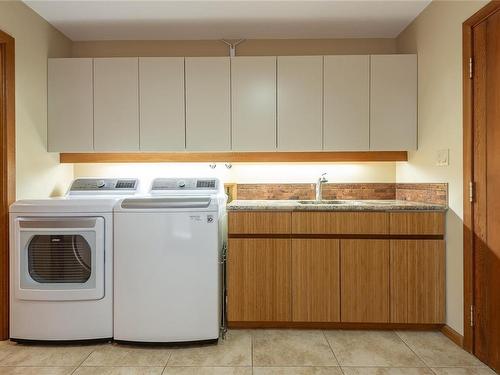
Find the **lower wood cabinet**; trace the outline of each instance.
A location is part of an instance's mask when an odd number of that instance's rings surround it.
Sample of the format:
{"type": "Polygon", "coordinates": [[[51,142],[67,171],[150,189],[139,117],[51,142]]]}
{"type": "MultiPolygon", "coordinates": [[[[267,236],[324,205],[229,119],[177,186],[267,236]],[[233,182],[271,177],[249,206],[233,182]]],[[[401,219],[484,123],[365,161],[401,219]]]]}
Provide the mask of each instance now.
{"type": "Polygon", "coordinates": [[[228,321],[291,321],[291,262],[290,239],[230,239],[228,257],[228,321]]]}
{"type": "Polygon", "coordinates": [[[335,239],[292,239],[292,320],[298,322],[340,322],[340,251],[339,240],[335,239]]]}
{"type": "Polygon", "coordinates": [[[354,217],[357,222],[367,222],[366,228],[380,226],[381,230],[389,230],[389,217],[363,216],[318,213],[307,214],[284,212],[237,212],[229,213],[228,279],[228,320],[230,325],[239,322],[238,326],[243,327],[245,322],[252,322],[249,326],[286,326],[316,327],[320,324],[335,326],[341,325],[392,324],[443,324],[445,316],[445,241],[439,236],[444,235],[444,229],[430,229],[430,223],[420,223],[419,219],[441,224],[442,220],[438,215],[426,213],[394,213],[390,219],[393,230],[399,234],[378,234],[376,239],[372,232],[362,235],[349,233],[346,225],[311,226],[303,221],[304,217],[319,222],[340,223],[354,217]],[[383,218],[377,224],[369,222],[383,218]],[[315,230],[321,233],[310,233],[315,230]]]}
{"type": "Polygon", "coordinates": [[[441,240],[392,240],[390,245],[391,257],[390,271],[391,275],[391,323],[443,323],[445,318],[445,242],[441,240]]]}
{"type": "Polygon", "coordinates": [[[386,323],[390,321],[390,311],[389,307],[390,287],[389,267],[390,261],[390,240],[356,240],[341,240],[341,243],[341,307],[341,316],[342,322],[357,322],[386,323]]]}

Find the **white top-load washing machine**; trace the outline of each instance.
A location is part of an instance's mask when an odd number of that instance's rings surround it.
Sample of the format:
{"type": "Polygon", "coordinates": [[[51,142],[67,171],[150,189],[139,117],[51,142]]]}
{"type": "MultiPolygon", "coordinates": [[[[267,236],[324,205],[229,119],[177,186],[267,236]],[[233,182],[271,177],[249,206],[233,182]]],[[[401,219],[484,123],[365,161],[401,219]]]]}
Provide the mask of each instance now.
{"type": "Polygon", "coordinates": [[[138,186],[137,179],[106,179],[78,179],[73,182],[66,197],[37,200],[19,200],[10,207],[10,337],[15,341],[35,340],[60,341],[110,339],[113,335],[112,263],[113,255],[113,208],[117,200],[136,193],[138,186]]]}
{"type": "Polygon", "coordinates": [[[125,198],[115,206],[115,220],[114,329],[115,340],[134,342],[184,342],[217,340],[221,329],[223,294],[222,269],[223,247],[225,243],[226,197],[221,183],[215,178],[164,178],[154,180],[149,197],[125,198]]]}

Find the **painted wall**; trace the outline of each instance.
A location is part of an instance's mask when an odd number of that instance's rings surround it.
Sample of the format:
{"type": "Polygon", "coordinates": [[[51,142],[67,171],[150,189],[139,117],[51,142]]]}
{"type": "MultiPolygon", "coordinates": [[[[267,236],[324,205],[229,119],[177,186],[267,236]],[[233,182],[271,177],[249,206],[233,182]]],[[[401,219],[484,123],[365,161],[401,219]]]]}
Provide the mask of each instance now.
{"type": "MultiPolygon", "coordinates": [[[[111,165],[91,164],[74,166],[75,177],[116,175],[121,176],[137,176],[143,179],[146,187],[152,178],[159,176],[177,176],[196,175],[215,176],[226,182],[314,182],[322,172],[328,172],[330,182],[395,182],[395,163],[334,164],[234,164],[232,170],[227,170],[221,162],[214,171],[206,164],[143,164],[111,165]]],[[[316,39],[312,40],[302,39],[274,40],[248,40],[238,46],[236,55],[311,55],[334,54],[388,54],[396,52],[396,39],[316,39]]],[[[217,40],[187,41],[94,41],[73,43],[72,57],[158,56],[228,56],[228,49],[226,45],[217,40]]]]}
{"type": "Polygon", "coordinates": [[[215,169],[211,169],[208,163],[159,163],[157,164],[74,164],[74,171],[75,177],[102,177],[106,176],[129,177],[137,177],[141,179],[143,191],[147,191],[153,178],[158,177],[182,177],[195,176],[218,177],[224,182],[252,183],[261,182],[265,183],[284,182],[301,182],[314,183],[321,174],[326,172],[330,182],[395,182],[395,163],[359,163],[355,164],[333,163],[328,164],[290,163],[254,163],[236,163],[228,170],[223,163],[217,163],[215,169]]]}
{"type": "MultiPolygon", "coordinates": [[[[388,54],[396,52],[396,39],[361,39],[275,39],[248,40],[240,44],[237,48],[237,55],[252,55],[256,56],[263,55],[315,55],[338,54],[388,54]]],[[[228,56],[228,47],[219,40],[187,40],[177,41],[101,41],[73,42],[73,57],[102,57],[135,56],[228,56]]]]}
{"type": "Polygon", "coordinates": [[[462,23],[488,2],[482,1],[433,1],[397,38],[398,53],[418,53],[418,83],[419,87],[418,100],[418,135],[419,151],[409,153],[409,163],[397,163],[396,172],[397,182],[449,182],[449,210],[447,216],[446,286],[447,306],[446,320],[448,325],[463,334],[463,238],[462,221],[463,217],[462,158],[462,23]],[[450,161],[449,166],[440,167],[436,165],[436,152],[442,149],[449,149],[450,161]]]}
{"type": "Polygon", "coordinates": [[[47,57],[67,57],[71,55],[71,41],[64,36],[20,1],[0,1],[0,29],[14,37],[16,58],[15,70],[16,98],[16,184],[17,198],[42,198],[54,195],[58,195],[65,190],[73,175],[73,169],[71,165],[59,165],[59,154],[47,153],[46,145],[47,131],[47,57]]]}

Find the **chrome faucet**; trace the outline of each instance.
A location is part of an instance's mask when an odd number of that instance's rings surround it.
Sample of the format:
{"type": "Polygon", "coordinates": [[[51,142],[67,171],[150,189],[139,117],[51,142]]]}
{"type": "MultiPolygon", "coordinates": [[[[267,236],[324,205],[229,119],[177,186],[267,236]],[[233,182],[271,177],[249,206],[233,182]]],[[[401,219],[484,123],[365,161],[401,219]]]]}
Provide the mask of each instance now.
{"type": "Polygon", "coordinates": [[[324,183],[328,182],[328,179],[324,176],[328,173],[323,173],[318,179],[316,183],[316,200],[318,201],[322,200],[322,187],[324,183]]]}

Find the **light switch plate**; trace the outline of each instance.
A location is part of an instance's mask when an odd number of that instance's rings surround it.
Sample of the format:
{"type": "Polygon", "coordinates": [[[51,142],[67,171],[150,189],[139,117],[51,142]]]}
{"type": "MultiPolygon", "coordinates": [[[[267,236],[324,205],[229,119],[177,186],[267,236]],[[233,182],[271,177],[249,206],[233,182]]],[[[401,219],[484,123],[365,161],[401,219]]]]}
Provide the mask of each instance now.
{"type": "Polygon", "coordinates": [[[449,149],[443,149],[437,151],[436,160],[436,165],[439,166],[448,166],[449,164],[449,149]]]}

